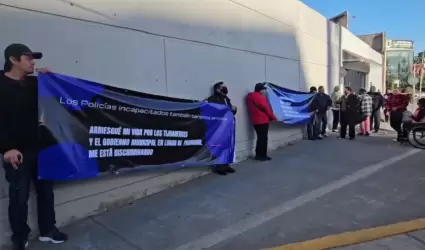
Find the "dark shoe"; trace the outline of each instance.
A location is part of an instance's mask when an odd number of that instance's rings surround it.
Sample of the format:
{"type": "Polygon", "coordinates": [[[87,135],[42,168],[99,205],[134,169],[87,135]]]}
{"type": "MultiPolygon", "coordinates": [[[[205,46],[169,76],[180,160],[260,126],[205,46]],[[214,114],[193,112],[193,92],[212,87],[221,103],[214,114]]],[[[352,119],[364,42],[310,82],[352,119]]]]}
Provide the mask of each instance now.
{"type": "Polygon", "coordinates": [[[236,171],[236,170],[229,166],[227,167],[226,167],[225,171],[228,173],[235,173],[236,171]]]}
{"type": "Polygon", "coordinates": [[[258,161],[267,161],[267,158],[261,157],[257,157],[257,155],[254,159],[258,161]]]}
{"type": "Polygon", "coordinates": [[[366,134],[360,133],[358,133],[357,136],[364,136],[366,134]]]}
{"type": "Polygon", "coordinates": [[[354,137],[350,137],[349,140],[354,140],[356,138],[354,137]]]}
{"type": "Polygon", "coordinates": [[[370,134],[369,133],[365,133],[364,136],[370,136],[370,134]]]}
{"type": "Polygon", "coordinates": [[[28,241],[24,241],[24,242],[13,243],[13,245],[12,250],[25,250],[28,246],[28,241]]]}
{"type": "Polygon", "coordinates": [[[336,129],[332,129],[332,132],[337,132],[337,130],[336,129]]]}
{"type": "Polygon", "coordinates": [[[308,140],[315,141],[317,139],[315,138],[308,138],[308,140]]]}
{"type": "Polygon", "coordinates": [[[378,132],[380,131],[376,130],[371,133],[380,133],[378,132]]]}
{"type": "Polygon", "coordinates": [[[54,230],[49,233],[45,235],[40,235],[39,237],[39,241],[44,242],[48,242],[56,244],[60,244],[65,242],[68,240],[68,236],[57,229],[55,228],[54,230]]]}
{"type": "Polygon", "coordinates": [[[266,158],[267,162],[268,161],[272,160],[272,158],[268,156],[266,158]]]}
{"type": "Polygon", "coordinates": [[[220,165],[215,165],[211,166],[211,171],[216,174],[221,175],[226,175],[227,173],[225,167],[226,166],[220,165]]]}
{"type": "Polygon", "coordinates": [[[226,172],[221,170],[217,170],[213,169],[212,172],[218,175],[227,175],[227,173],[226,172]]]}

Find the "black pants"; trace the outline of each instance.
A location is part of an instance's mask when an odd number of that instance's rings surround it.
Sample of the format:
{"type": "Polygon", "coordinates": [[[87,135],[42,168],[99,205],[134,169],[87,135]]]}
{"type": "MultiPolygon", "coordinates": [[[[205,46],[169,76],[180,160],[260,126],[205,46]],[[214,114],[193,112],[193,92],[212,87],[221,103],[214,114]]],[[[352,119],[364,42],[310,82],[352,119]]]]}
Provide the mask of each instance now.
{"type": "Polygon", "coordinates": [[[374,129],[373,130],[377,132],[378,132],[380,128],[381,116],[380,110],[376,110],[378,111],[374,111],[371,116],[370,127],[371,125],[370,130],[374,129]]]}
{"type": "Polygon", "coordinates": [[[332,130],[337,130],[339,122],[340,122],[340,111],[338,110],[332,110],[333,115],[333,119],[332,130]]]}
{"type": "Polygon", "coordinates": [[[340,136],[342,138],[346,138],[347,130],[347,126],[348,128],[348,134],[350,138],[355,138],[355,122],[356,116],[350,112],[341,112],[340,123],[341,123],[340,136]]]}
{"type": "Polygon", "coordinates": [[[414,125],[418,125],[416,124],[415,124],[411,121],[406,121],[408,122],[403,122],[402,125],[402,134],[404,138],[408,138],[409,133],[414,126],[414,125]]]}
{"type": "Polygon", "coordinates": [[[317,116],[317,125],[316,127],[318,136],[319,134],[324,135],[326,134],[327,122],[327,114],[325,113],[318,113],[317,116]]]}
{"type": "Polygon", "coordinates": [[[257,139],[255,153],[256,151],[256,158],[263,158],[263,159],[267,157],[268,139],[268,135],[269,125],[268,123],[266,124],[262,124],[254,125],[255,131],[256,131],[257,139]]]}
{"type": "Polygon", "coordinates": [[[389,117],[388,113],[389,113],[388,109],[384,109],[384,112],[385,122],[388,122],[389,121],[389,117]]]}
{"type": "Polygon", "coordinates": [[[318,131],[319,131],[317,127],[317,118],[316,114],[313,114],[308,123],[306,129],[307,129],[307,133],[308,139],[313,139],[317,137],[318,135],[318,131]]]}
{"type": "Polygon", "coordinates": [[[23,153],[23,162],[16,171],[10,164],[4,163],[4,166],[6,178],[9,184],[9,206],[8,210],[10,226],[13,234],[12,237],[12,241],[16,243],[26,241],[31,231],[27,223],[28,213],[28,203],[30,192],[30,184],[33,180],[37,195],[37,202],[38,222],[40,234],[43,235],[50,233],[55,227],[56,222],[55,217],[54,203],[53,182],[50,181],[38,180],[37,175],[37,153],[23,153]]]}
{"type": "Polygon", "coordinates": [[[391,111],[390,114],[390,126],[397,132],[397,136],[399,137],[402,136],[402,125],[403,115],[403,111],[391,111]]]}

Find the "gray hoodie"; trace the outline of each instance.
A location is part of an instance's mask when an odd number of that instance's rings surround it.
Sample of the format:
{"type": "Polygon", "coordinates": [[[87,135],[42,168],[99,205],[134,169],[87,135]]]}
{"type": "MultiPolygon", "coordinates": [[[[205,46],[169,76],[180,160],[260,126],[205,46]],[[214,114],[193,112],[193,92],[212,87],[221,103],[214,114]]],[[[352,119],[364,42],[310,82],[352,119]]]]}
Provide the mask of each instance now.
{"type": "Polygon", "coordinates": [[[341,97],[340,88],[339,86],[335,86],[333,91],[331,95],[332,105],[332,109],[334,110],[338,110],[340,109],[340,105],[336,103],[341,97]]]}

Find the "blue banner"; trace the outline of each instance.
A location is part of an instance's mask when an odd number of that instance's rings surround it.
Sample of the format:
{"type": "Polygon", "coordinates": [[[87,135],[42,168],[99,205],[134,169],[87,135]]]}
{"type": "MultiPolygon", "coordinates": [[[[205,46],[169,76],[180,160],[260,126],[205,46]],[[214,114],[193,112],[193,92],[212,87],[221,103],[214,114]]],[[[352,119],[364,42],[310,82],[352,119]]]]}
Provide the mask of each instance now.
{"type": "Polygon", "coordinates": [[[194,167],[233,163],[235,151],[235,121],[231,108],[224,105],[153,95],[109,86],[63,75],[50,73],[38,75],[40,151],[39,156],[39,178],[50,180],[70,180],[92,178],[105,173],[114,173],[132,169],[175,168],[194,167]]]}
{"type": "Polygon", "coordinates": [[[314,95],[309,93],[297,91],[292,90],[281,87],[271,83],[267,83],[267,94],[268,100],[273,111],[278,120],[283,122],[286,124],[307,124],[313,114],[309,111],[309,107],[314,95]]]}

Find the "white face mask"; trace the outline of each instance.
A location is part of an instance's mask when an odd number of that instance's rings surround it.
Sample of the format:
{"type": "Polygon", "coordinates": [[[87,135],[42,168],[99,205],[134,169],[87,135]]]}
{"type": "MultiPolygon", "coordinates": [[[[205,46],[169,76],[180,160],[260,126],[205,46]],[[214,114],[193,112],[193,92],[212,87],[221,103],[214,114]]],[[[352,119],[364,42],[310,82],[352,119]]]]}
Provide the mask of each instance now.
{"type": "Polygon", "coordinates": [[[265,96],[267,95],[267,90],[261,90],[261,94],[265,96]]]}

